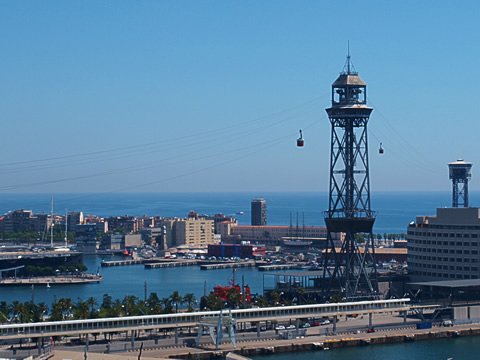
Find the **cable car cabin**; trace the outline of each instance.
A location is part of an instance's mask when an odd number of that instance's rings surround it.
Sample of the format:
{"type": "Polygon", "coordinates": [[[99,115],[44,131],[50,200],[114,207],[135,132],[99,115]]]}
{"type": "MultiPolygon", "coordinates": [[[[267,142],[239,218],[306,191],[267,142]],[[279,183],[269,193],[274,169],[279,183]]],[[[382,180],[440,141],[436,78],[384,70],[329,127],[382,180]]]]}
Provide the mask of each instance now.
{"type": "Polygon", "coordinates": [[[297,147],[303,147],[304,145],[304,140],[302,134],[302,130],[300,130],[299,133],[300,133],[300,137],[297,140],[297,147]]]}
{"type": "Polygon", "coordinates": [[[379,154],[384,154],[384,150],[382,146],[382,143],[380,143],[379,154]]]}

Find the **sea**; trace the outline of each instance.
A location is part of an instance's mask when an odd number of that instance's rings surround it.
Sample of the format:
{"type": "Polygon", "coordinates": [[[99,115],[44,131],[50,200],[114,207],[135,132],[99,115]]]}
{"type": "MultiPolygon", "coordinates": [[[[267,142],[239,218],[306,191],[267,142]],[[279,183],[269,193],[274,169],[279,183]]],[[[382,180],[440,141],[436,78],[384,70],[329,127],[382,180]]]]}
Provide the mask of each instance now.
{"type": "MultiPolygon", "coordinates": [[[[54,214],[63,214],[67,211],[81,211],[86,215],[95,215],[103,217],[128,215],[141,216],[185,217],[191,210],[199,213],[212,215],[218,213],[234,216],[242,226],[250,224],[250,203],[253,198],[263,198],[267,201],[268,225],[324,226],[323,213],[328,207],[328,194],[317,192],[290,192],[274,193],[270,192],[232,193],[160,193],[151,193],[51,194],[0,194],[0,213],[18,209],[28,209],[36,213],[49,213],[53,204],[54,214]]],[[[70,285],[23,287],[0,287],[0,301],[4,300],[10,303],[15,300],[23,302],[27,301],[44,302],[49,305],[56,299],[68,297],[75,301],[95,297],[100,304],[104,293],[121,300],[127,295],[133,295],[141,299],[152,292],[156,292],[160,298],[167,297],[175,291],[179,291],[181,295],[192,292],[198,299],[218,284],[226,285],[234,275],[231,269],[201,271],[197,266],[177,268],[146,269],[141,265],[101,268],[101,260],[115,260],[113,256],[84,256],[84,262],[92,273],[99,271],[105,280],[98,284],[70,285]]],[[[294,354],[299,360],[316,359],[388,359],[393,360],[409,358],[434,359],[471,359],[472,349],[480,346],[479,340],[475,337],[450,340],[440,340],[383,346],[375,346],[351,349],[340,349],[311,353],[294,354]]],[[[408,225],[420,215],[435,215],[436,208],[451,206],[451,192],[373,192],[371,198],[372,208],[377,214],[373,232],[379,234],[405,234],[408,225]]],[[[243,282],[250,286],[252,293],[262,293],[264,287],[273,281],[272,275],[249,268],[240,268],[235,273],[237,283],[243,282]]],[[[475,199],[480,198],[480,192],[470,192],[470,204],[475,207],[475,199]]],[[[290,354],[274,354],[274,360],[287,360],[290,354]]]]}

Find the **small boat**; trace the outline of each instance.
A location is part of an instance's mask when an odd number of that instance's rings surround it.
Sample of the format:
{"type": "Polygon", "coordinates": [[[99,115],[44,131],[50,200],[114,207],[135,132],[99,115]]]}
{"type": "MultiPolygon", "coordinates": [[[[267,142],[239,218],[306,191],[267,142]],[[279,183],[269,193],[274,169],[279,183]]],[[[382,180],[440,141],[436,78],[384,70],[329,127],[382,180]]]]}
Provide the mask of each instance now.
{"type": "Polygon", "coordinates": [[[48,281],[46,287],[49,288],[51,287],[49,283],[48,281]]]}
{"type": "Polygon", "coordinates": [[[244,215],[244,212],[242,211],[240,211],[235,214],[237,215],[244,215]]]}

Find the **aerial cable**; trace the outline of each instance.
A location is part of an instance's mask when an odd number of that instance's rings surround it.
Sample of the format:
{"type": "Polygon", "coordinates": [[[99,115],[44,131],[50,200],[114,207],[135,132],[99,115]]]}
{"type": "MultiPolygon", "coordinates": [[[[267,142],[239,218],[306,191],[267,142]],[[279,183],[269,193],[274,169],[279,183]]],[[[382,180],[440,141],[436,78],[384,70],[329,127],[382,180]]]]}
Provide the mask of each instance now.
{"type": "Polygon", "coordinates": [[[97,156],[101,154],[106,154],[121,151],[136,149],[158,145],[166,146],[168,144],[177,143],[180,141],[192,138],[207,137],[218,133],[231,131],[234,128],[240,127],[272,118],[273,120],[277,116],[299,109],[305,106],[309,106],[318,102],[320,98],[318,97],[313,99],[283,110],[274,113],[224,127],[195,134],[185,135],[172,139],[172,138],[165,140],[116,148],[76,154],[40,159],[29,160],[7,163],[0,164],[0,167],[3,167],[42,162],[47,162],[68,159],[72,159],[89,156],[97,156]]]}

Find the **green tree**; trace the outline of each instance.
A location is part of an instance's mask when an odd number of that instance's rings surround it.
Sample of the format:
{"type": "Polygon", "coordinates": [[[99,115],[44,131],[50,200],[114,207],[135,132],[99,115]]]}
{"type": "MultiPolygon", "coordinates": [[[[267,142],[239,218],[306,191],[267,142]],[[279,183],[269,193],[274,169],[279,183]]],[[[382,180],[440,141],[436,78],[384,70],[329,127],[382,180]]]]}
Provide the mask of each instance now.
{"type": "Polygon", "coordinates": [[[183,298],[183,302],[188,305],[188,311],[192,311],[194,310],[192,305],[196,303],[196,298],[194,294],[192,293],[186,293],[183,298]]]}
{"type": "Polygon", "coordinates": [[[204,306],[205,309],[214,311],[223,309],[225,306],[224,302],[220,300],[220,298],[215,294],[211,293],[211,294],[205,297],[204,306]]]}
{"type": "Polygon", "coordinates": [[[179,293],[178,291],[174,291],[169,297],[173,305],[174,303],[175,305],[175,311],[177,314],[178,310],[178,305],[182,305],[183,303],[183,298],[179,293]]]}
{"type": "Polygon", "coordinates": [[[95,313],[95,311],[94,307],[99,304],[98,303],[97,300],[93,297],[89,297],[87,300],[88,305],[89,303],[90,309],[90,317],[93,318],[95,313]]]}
{"type": "Polygon", "coordinates": [[[227,299],[232,306],[234,308],[238,308],[242,300],[242,297],[240,293],[234,288],[230,288],[227,294],[227,299]]]}
{"type": "Polygon", "coordinates": [[[160,314],[162,311],[161,301],[156,292],[152,292],[147,300],[147,304],[149,311],[149,313],[154,314],[160,314]]]}
{"type": "Polygon", "coordinates": [[[166,297],[161,299],[161,303],[163,306],[163,313],[168,314],[173,312],[173,306],[172,302],[170,298],[166,297]]]}

